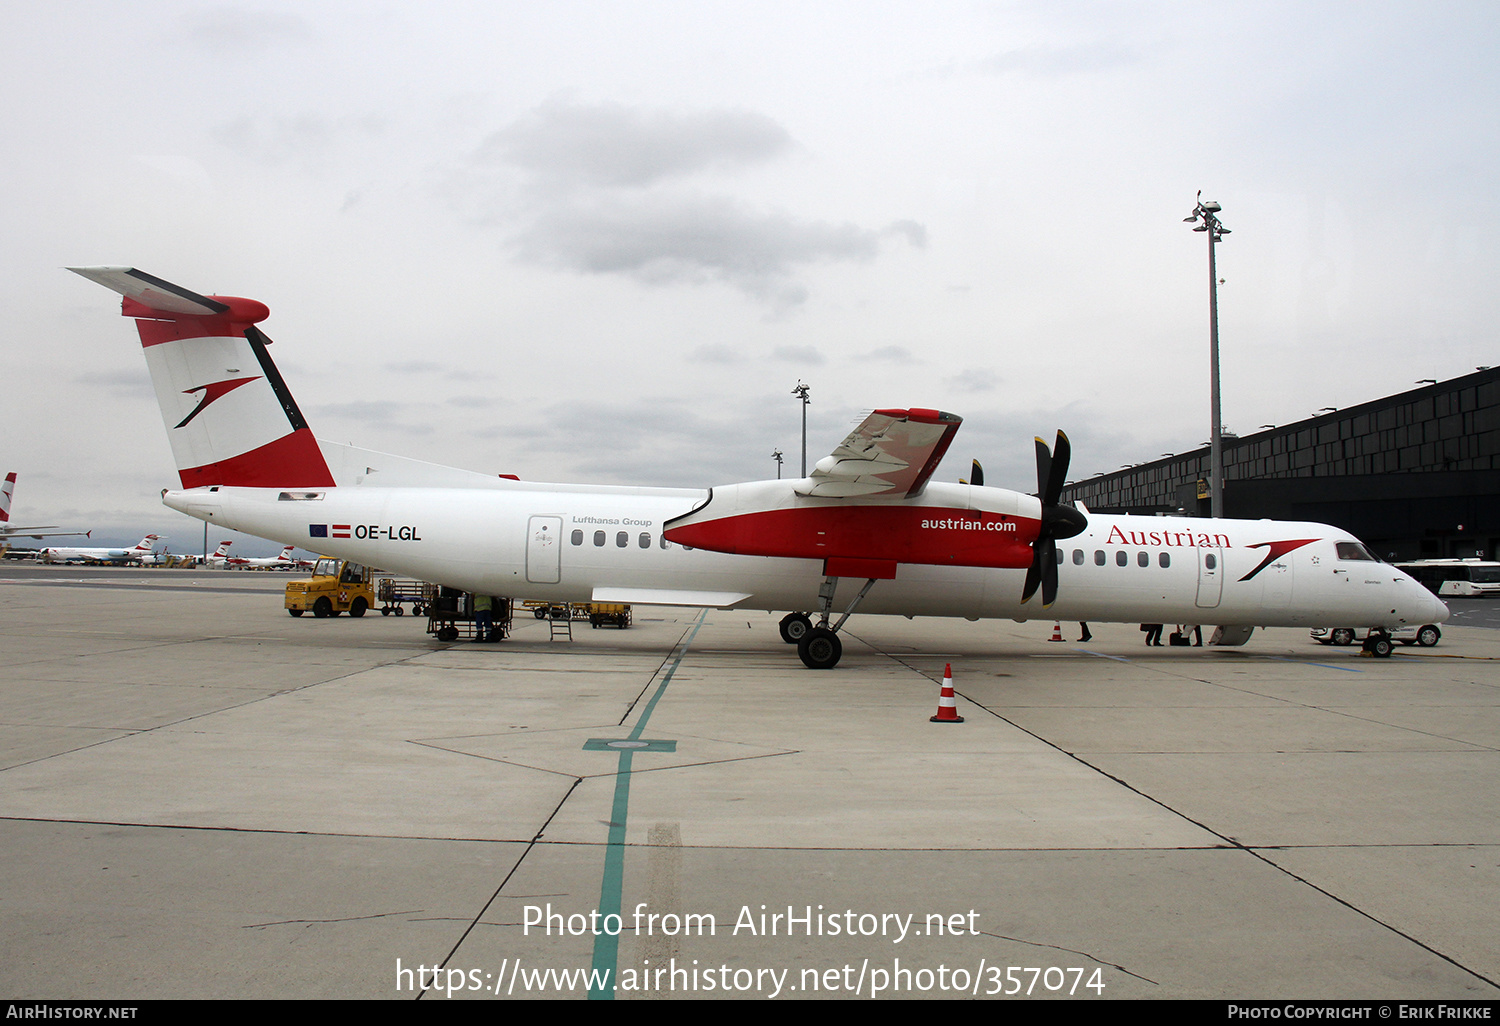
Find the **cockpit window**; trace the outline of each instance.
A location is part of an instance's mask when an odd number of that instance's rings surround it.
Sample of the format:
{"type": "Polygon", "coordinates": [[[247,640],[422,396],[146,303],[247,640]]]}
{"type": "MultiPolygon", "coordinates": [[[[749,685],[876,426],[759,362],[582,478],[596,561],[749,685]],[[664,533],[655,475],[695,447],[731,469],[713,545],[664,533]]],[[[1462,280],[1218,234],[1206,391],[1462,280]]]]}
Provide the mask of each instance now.
{"type": "Polygon", "coordinates": [[[1336,553],[1339,560],[1379,561],[1362,543],[1356,542],[1336,542],[1336,553]]]}

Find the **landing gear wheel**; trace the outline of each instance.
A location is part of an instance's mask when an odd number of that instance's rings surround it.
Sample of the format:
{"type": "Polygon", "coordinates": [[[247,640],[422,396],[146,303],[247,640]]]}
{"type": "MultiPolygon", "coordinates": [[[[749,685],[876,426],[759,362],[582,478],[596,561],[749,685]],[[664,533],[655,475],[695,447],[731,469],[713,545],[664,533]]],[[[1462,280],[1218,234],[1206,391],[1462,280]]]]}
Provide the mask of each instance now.
{"type": "Polygon", "coordinates": [[[1331,639],[1333,644],[1339,646],[1348,646],[1352,644],[1355,638],[1353,629],[1341,628],[1333,630],[1331,639]]]}
{"type": "Polygon", "coordinates": [[[1417,644],[1423,647],[1431,647],[1436,645],[1441,637],[1441,632],[1435,625],[1425,625],[1418,632],[1416,640],[1417,644]]]}
{"type": "Polygon", "coordinates": [[[325,596],[317,599],[313,606],[313,613],[316,618],[327,618],[333,615],[332,605],[329,599],[325,596]]]}
{"type": "Polygon", "coordinates": [[[305,611],[301,609],[290,609],[289,607],[288,612],[290,616],[297,617],[301,617],[305,611]]]}
{"type": "Polygon", "coordinates": [[[830,669],[837,665],[842,655],[842,645],[836,633],[826,628],[812,628],[797,644],[799,657],[808,668],[817,669],[830,669]]]}
{"type": "Polygon", "coordinates": [[[794,612],[782,618],[779,625],[780,633],[783,641],[789,644],[798,644],[812,629],[812,624],[810,619],[806,614],[794,612]]]}
{"type": "Polygon", "coordinates": [[[1389,637],[1383,636],[1377,636],[1367,639],[1363,646],[1365,651],[1377,658],[1389,658],[1392,653],[1394,646],[1389,637]]]}
{"type": "Polygon", "coordinates": [[[369,605],[363,597],[357,597],[352,604],[348,612],[352,618],[364,617],[369,605]]]}

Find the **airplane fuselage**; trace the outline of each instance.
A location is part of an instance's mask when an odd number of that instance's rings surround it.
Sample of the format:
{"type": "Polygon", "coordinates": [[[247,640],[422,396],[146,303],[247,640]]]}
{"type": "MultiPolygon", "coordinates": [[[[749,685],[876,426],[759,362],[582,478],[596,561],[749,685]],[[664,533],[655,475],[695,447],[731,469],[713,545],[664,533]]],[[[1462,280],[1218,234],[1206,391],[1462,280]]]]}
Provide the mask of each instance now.
{"type": "MultiPolygon", "coordinates": [[[[778,610],[816,609],[826,567],[820,559],[738,555],[691,548],[664,539],[664,524],[704,505],[708,491],[690,489],[608,488],[499,482],[491,488],[379,488],[364,486],[297,491],[235,487],[169,491],[166,505],[215,524],[476,593],[574,602],[609,601],[778,610]]],[[[993,618],[1291,626],[1395,627],[1444,621],[1448,610],[1420,584],[1387,563],[1340,556],[1362,546],[1346,531],[1311,523],[1090,515],[1084,533],[1058,543],[1059,599],[1044,610],[1039,596],[1020,602],[1025,569],[901,563],[893,579],[878,581],[858,608],[863,613],[993,618]]],[[[1008,490],[933,482],[921,500],[935,531],[972,532],[970,509],[1021,508],[1032,498],[1008,490]]],[[[833,606],[844,607],[866,582],[854,576],[841,577],[833,606]]]]}

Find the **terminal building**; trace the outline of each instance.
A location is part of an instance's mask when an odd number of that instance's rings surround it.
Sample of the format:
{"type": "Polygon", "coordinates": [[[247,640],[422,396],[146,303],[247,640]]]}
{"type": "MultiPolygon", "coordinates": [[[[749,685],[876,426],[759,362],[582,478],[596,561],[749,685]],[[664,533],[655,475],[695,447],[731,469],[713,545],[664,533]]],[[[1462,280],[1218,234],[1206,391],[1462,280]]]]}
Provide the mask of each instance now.
{"type": "MultiPolygon", "coordinates": [[[[1495,559],[1500,542],[1500,367],[1484,370],[1250,435],[1224,438],[1224,517],[1324,522],[1351,531],[1385,559],[1472,558],[1495,559]]],[[[1207,516],[1210,454],[1207,447],[1067,485],[1062,500],[1081,501],[1091,512],[1207,516]]]]}

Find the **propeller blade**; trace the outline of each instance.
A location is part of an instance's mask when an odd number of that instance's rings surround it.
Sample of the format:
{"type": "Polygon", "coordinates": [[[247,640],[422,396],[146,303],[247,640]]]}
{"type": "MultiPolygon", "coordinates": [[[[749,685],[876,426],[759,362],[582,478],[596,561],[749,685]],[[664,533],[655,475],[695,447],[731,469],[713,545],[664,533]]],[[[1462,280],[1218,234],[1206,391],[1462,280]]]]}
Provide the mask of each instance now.
{"type": "Polygon", "coordinates": [[[1034,556],[1032,563],[1028,569],[1022,595],[1023,604],[1029,601],[1041,585],[1043,573],[1041,563],[1042,549],[1046,543],[1039,540],[1033,544],[1034,556]]]}
{"type": "Polygon", "coordinates": [[[1045,544],[1046,552],[1043,559],[1043,569],[1042,592],[1044,609],[1050,607],[1056,600],[1058,588],[1058,574],[1055,542],[1050,539],[1045,544]]]}
{"type": "Polygon", "coordinates": [[[1049,471],[1041,497],[1045,505],[1057,505],[1066,480],[1071,456],[1071,446],[1065,434],[1059,429],[1054,448],[1051,454],[1049,471]]]}
{"type": "Polygon", "coordinates": [[[1042,512],[1039,534],[1032,546],[1034,557],[1023,586],[1022,603],[1027,602],[1040,588],[1042,592],[1044,608],[1052,605],[1058,593],[1057,549],[1056,540],[1074,537],[1087,528],[1087,518],[1076,508],[1061,505],[1059,500],[1066,482],[1071,456],[1071,446],[1066,434],[1059,429],[1054,446],[1050,450],[1042,437],[1035,438],[1038,484],[1037,496],[1041,500],[1042,512]]]}
{"type": "Polygon", "coordinates": [[[984,476],[982,467],[978,460],[974,459],[972,463],[970,484],[977,486],[983,486],[984,482],[984,476]]]}
{"type": "Polygon", "coordinates": [[[1044,440],[1039,437],[1035,437],[1038,489],[1037,494],[1046,504],[1046,490],[1050,477],[1052,462],[1052,456],[1044,440]]]}

